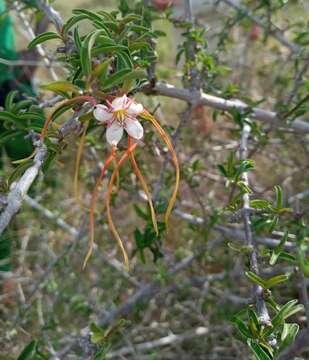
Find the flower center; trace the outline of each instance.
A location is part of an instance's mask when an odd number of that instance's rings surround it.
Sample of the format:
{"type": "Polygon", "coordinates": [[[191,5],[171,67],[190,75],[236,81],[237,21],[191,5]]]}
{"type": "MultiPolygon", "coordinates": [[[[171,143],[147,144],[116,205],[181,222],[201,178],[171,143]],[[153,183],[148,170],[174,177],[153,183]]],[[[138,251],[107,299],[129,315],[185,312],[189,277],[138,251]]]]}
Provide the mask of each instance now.
{"type": "Polygon", "coordinates": [[[127,116],[127,110],[125,109],[119,109],[114,111],[113,110],[113,115],[114,119],[116,119],[119,124],[119,125],[124,126],[125,124],[125,120],[127,116]]]}

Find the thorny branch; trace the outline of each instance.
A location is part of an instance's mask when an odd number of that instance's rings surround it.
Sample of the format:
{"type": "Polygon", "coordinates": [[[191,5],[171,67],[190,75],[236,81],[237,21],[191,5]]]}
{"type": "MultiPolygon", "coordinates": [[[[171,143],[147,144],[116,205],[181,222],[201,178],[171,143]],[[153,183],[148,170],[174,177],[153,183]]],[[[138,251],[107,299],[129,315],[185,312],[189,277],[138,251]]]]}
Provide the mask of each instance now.
{"type": "Polygon", "coordinates": [[[199,327],[193,330],[180,334],[170,334],[162,338],[134,345],[134,349],[131,347],[125,347],[120,349],[113,352],[108,353],[106,357],[107,359],[118,358],[134,353],[136,351],[140,352],[144,352],[152,350],[163,346],[172,345],[194,338],[207,335],[209,333],[209,329],[205,327],[199,327]]]}
{"type": "MultiPolygon", "coordinates": [[[[21,21],[23,25],[28,33],[32,41],[35,37],[36,37],[36,35],[33,30],[30,23],[25,15],[21,10],[21,4],[17,1],[15,1],[16,13],[18,17],[21,21]]],[[[57,75],[52,67],[52,63],[48,57],[42,45],[38,44],[36,47],[40,55],[42,56],[43,60],[47,67],[53,80],[58,80],[58,76],[57,75]]]]}
{"type": "MultiPolygon", "coordinates": [[[[250,258],[250,270],[255,273],[259,275],[259,269],[258,262],[256,245],[253,236],[251,228],[250,209],[250,200],[249,195],[247,192],[243,194],[243,215],[244,229],[246,241],[247,246],[251,249],[250,258]]],[[[253,294],[256,302],[257,312],[260,320],[263,325],[270,325],[270,319],[266,305],[263,296],[263,290],[261,286],[255,284],[253,287],[253,294]]],[[[239,152],[239,156],[240,160],[247,160],[247,148],[249,135],[251,129],[249,124],[245,124],[242,130],[240,148],[239,152]]],[[[242,179],[246,186],[249,186],[248,173],[245,171],[242,175],[242,179]]]]}
{"type": "MultiPolygon", "coordinates": [[[[157,82],[153,90],[155,94],[185,101],[193,105],[193,106],[204,105],[218,110],[225,111],[237,110],[240,112],[251,110],[251,118],[254,120],[258,120],[279,127],[287,127],[287,125],[283,122],[279,113],[265,110],[255,107],[251,109],[247,104],[239,100],[228,100],[198,91],[191,91],[187,89],[176,88],[173,85],[157,82]]],[[[300,118],[295,120],[288,126],[298,132],[309,133],[309,123],[300,118]]]]}

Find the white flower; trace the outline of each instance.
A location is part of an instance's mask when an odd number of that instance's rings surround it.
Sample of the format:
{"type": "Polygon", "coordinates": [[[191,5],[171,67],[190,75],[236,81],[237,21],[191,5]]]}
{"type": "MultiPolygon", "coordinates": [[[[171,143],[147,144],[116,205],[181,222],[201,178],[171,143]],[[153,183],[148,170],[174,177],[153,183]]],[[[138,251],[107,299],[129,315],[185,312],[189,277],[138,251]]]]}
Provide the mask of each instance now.
{"type": "Polygon", "coordinates": [[[115,98],[109,106],[101,105],[102,104],[97,105],[93,113],[94,117],[100,122],[107,125],[106,137],[109,144],[117,146],[123,135],[123,128],[133,139],[140,140],[143,136],[144,131],[142,126],[136,118],[139,114],[143,112],[143,106],[136,103],[125,95],[121,97],[115,98]]]}

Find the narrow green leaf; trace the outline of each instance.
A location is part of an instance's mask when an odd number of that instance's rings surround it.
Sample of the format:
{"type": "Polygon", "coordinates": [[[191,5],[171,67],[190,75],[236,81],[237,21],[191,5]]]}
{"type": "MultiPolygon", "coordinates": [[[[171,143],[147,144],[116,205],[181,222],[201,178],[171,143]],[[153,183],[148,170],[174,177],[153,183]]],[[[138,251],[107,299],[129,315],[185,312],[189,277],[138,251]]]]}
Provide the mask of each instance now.
{"type": "Polygon", "coordinates": [[[80,50],[82,46],[82,42],[80,38],[78,27],[77,26],[74,30],[73,36],[74,42],[74,44],[78,53],[80,53],[80,50]]]}
{"type": "Polygon", "coordinates": [[[107,89],[116,85],[124,81],[126,75],[132,71],[129,69],[123,69],[113,74],[103,81],[102,84],[103,89],[107,89]]]}
{"type": "Polygon", "coordinates": [[[138,50],[146,50],[151,51],[152,49],[152,48],[149,43],[140,41],[141,42],[134,42],[129,45],[129,49],[131,53],[132,52],[138,50]]]}
{"type": "Polygon", "coordinates": [[[282,188],[279,186],[275,186],[276,198],[276,208],[279,209],[283,207],[283,201],[282,188]]]}
{"type": "Polygon", "coordinates": [[[20,354],[17,359],[18,360],[25,360],[29,359],[35,349],[36,345],[37,345],[37,341],[33,340],[27,345],[26,346],[20,354]]]}
{"type": "Polygon", "coordinates": [[[270,203],[266,200],[260,199],[253,199],[255,200],[250,200],[250,207],[257,209],[266,209],[270,207],[270,203]]]}
{"type": "Polygon", "coordinates": [[[299,331],[299,325],[295,323],[286,323],[283,325],[283,329],[281,335],[281,343],[278,352],[279,353],[282,351],[295,341],[295,339],[299,331]]]}
{"type": "Polygon", "coordinates": [[[106,78],[107,72],[112,60],[110,57],[109,59],[107,59],[95,67],[92,72],[92,76],[95,77],[101,78],[102,80],[106,78]]]}
{"type": "Polygon", "coordinates": [[[261,327],[261,326],[258,319],[257,315],[253,309],[249,308],[248,309],[248,314],[250,321],[251,319],[258,333],[260,331],[261,327]]]}
{"type": "Polygon", "coordinates": [[[266,288],[266,281],[264,280],[256,274],[250,271],[246,271],[248,272],[245,272],[245,275],[253,282],[258,285],[263,286],[261,287],[266,288]]]}
{"type": "Polygon", "coordinates": [[[45,85],[41,85],[41,88],[47,90],[52,91],[58,94],[62,94],[66,92],[70,92],[79,93],[80,91],[79,87],[67,81],[56,81],[45,85]]]}
{"type": "Polygon", "coordinates": [[[272,359],[264,350],[259,344],[254,341],[256,340],[251,339],[247,339],[247,343],[250,348],[251,349],[258,360],[272,360],[272,359]]]}
{"type": "Polygon", "coordinates": [[[80,50],[80,57],[83,73],[88,76],[91,72],[92,70],[92,49],[98,36],[105,34],[105,30],[95,30],[87,35],[82,44],[82,46],[80,50]]]}
{"type": "Polygon", "coordinates": [[[61,39],[61,38],[57,33],[53,32],[45,32],[41,34],[40,34],[29,43],[28,46],[29,49],[33,48],[39,44],[40,44],[46,41],[54,39],[61,39]]]}
{"type": "Polygon", "coordinates": [[[27,109],[33,104],[33,100],[22,100],[17,103],[15,103],[12,109],[13,112],[18,113],[20,110],[27,109]]]}
{"type": "Polygon", "coordinates": [[[5,105],[4,105],[6,110],[9,111],[11,111],[14,103],[14,100],[16,96],[18,93],[18,91],[10,91],[7,95],[5,99],[5,105]]]}
{"type": "Polygon", "coordinates": [[[285,231],[285,233],[277,247],[273,250],[272,255],[270,259],[270,265],[274,265],[277,261],[281,253],[284,248],[284,246],[288,238],[289,233],[287,232],[289,231],[285,231]]]}
{"type": "Polygon", "coordinates": [[[300,311],[303,311],[304,308],[302,304],[298,304],[298,300],[294,299],[295,300],[291,300],[287,303],[281,307],[281,308],[272,320],[272,324],[274,328],[280,325],[284,322],[284,320],[296,313],[300,311]]]}
{"type": "Polygon", "coordinates": [[[290,278],[291,274],[290,273],[288,274],[284,274],[275,276],[265,281],[265,287],[268,289],[278,284],[286,281],[290,278]]]}
{"type": "Polygon", "coordinates": [[[232,319],[232,321],[240,333],[247,339],[252,337],[252,334],[248,328],[245,324],[239,317],[235,316],[232,319]]]}
{"type": "Polygon", "coordinates": [[[83,20],[89,18],[84,14],[81,14],[74,16],[67,20],[67,21],[64,25],[62,29],[63,36],[64,35],[66,35],[69,30],[77,23],[83,20]]]}

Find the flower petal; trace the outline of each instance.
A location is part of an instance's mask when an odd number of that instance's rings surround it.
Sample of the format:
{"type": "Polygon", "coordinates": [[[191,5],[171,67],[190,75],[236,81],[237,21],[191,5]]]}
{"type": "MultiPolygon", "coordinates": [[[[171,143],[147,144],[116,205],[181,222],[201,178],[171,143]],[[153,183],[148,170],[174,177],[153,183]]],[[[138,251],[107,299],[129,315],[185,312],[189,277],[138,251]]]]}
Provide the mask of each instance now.
{"type": "Polygon", "coordinates": [[[120,126],[117,122],[118,121],[114,121],[110,126],[109,125],[106,132],[106,136],[107,142],[111,145],[117,145],[121,139],[123,134],[123,127],[120,126]]]}
{"type": "Polygon", "coordinates": [[[109,112],[107,107],[103,105],[100,104],[96,106],[93,112],[94,118],[101,122],[106,123],[112,119],[112,114],[109,112]]]}
{"type": "Polygon", "coordinates": [[[128,107],[127,111],[129,115],[133,115],[133,116],[135,115],[136,116],[142,112],[143,112],[143,105],[138,103],[133,102],[135,101],[130,100],[130,105],[128,107]]]}
{"type": "Polygon", "coordinates": [[[124,109],[125,106],[128,99],[126,95],[121,96],[123,97],[118,97],[113,100],[112,102],[112,106],[113,110],[117,110],[124,109]]]}
{"type": "Polygon", "coordinates": [[[126,119],[126,126],[125,128],[128,134],[133,138],[137,140],[139,140],[143,137],[144,131],[142,125],[138,122],[140,121],[130,119],[126,119]]]}

